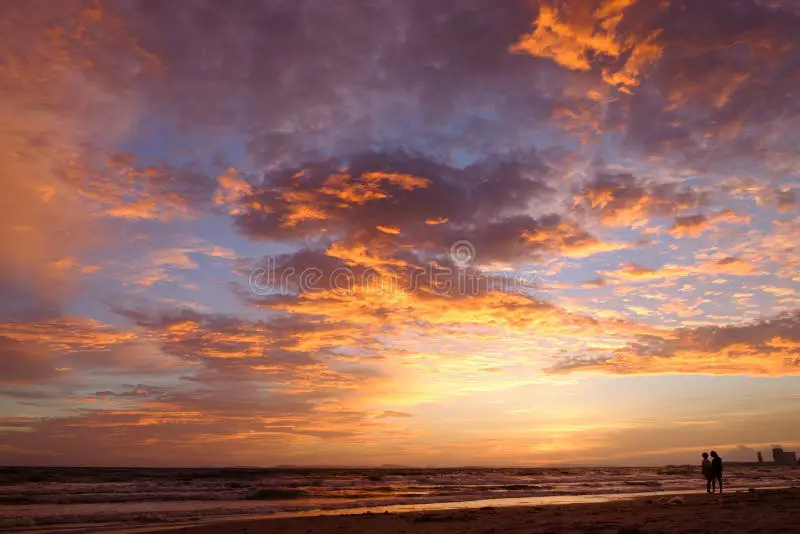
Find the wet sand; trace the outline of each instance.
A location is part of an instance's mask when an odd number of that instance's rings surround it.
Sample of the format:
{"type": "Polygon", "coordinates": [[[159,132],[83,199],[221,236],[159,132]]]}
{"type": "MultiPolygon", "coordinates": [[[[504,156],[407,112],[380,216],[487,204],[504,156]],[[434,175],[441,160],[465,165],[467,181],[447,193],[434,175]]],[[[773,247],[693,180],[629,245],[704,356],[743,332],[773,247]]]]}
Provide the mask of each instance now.
{"type": "Polygon", "coordinates": [[[777,490],[737,491],[720,496],[703,494],[654,496],[611,502],[546,506],[488,507],[473,509],[424,511],[398,513],[363,513],[356,515],[311,516],[222,522],[216,524],[149,531],[167,534],[260,534],[275,533],[298,534],[320,533],[381,534],[440,533],[476,533],[497,534],[509,532],[540,533],[574,532],[599,534],[670,533],[797,533],[800,522],[800,488],[777,490]]]}

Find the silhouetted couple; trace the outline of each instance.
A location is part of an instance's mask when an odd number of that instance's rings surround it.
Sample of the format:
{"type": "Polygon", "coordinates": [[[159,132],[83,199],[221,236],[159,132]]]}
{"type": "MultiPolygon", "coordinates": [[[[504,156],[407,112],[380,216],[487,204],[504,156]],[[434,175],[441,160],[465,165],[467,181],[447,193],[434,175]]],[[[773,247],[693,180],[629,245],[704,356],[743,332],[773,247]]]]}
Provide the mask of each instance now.
{"type": "Polygon", "coordinates": [[[715,493],[717,482],[719,486],[719,492],[722,493],[723,489],[722,475],[723,471],[723,467],[722,460],[716,452],[717,451],[711,451],[710,455],[712,459],[710,462],[708,458],[710,454],[703,452],[702,455],[703,459],[701,464],[703,476],[705,477],[707,484],[707,493],[715,493]]]}

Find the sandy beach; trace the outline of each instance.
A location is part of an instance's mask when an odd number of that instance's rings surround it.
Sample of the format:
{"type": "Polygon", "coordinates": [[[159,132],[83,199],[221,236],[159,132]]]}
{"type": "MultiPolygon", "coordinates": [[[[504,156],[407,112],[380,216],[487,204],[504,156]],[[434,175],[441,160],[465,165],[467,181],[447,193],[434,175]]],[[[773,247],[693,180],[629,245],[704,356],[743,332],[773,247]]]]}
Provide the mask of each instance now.
{"type": "Polygon", "coordinates": [[[559,533],[563,532],[631,534],[636,533],[797,533],[798,511],[800,507],[800,487],[790,489],[741,491],[720,495],[701,494],[640,498],[615,502],[565,505],[432,511],[391,514],[366,513],[355,515],[321,516],[221,522],[217,524],[152,531],[167,534],[262,534],[279,532],[288,534],[329,533],[379,533],[383,534],[420,533],[497,533],[514,532],[537,533],[559,533]]]}

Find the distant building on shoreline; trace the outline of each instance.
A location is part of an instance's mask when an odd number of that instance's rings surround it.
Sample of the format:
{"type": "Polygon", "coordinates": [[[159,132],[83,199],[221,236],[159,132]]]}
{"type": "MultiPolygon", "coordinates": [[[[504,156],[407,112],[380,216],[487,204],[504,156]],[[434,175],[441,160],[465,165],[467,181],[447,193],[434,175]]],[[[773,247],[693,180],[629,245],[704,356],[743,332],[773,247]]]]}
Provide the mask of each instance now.
{"type": "Polygon", "coordinates": [[[773,459],[775,464],[788,465],[792,465],[797,464],[797,458],[795,452],[786,452],[781,448],[772,448],[773,455],[773,459]]]}

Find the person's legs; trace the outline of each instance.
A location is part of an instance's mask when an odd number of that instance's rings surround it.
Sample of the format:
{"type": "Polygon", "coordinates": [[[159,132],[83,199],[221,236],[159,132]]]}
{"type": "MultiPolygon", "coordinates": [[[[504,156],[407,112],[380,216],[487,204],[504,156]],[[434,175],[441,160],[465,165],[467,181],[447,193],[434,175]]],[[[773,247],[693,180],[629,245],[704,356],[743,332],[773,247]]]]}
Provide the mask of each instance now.
{"type": "Polygon", "coordinates": [[[710,477],[707,477],[707,493],[711,493],[712,492],[711,487],[712,485],[712,481],[710,477]]]}
{"type": "Polygon", "coordinates": [[[711,493],[714,493],[716,489],[716,478],[712,476],[710,480],[712,489],[711,493]]]}
{"type": "Polygon", "coordinates": [[[721,494],[723,490],[722,475],[720,474],[716,477],[719,484],[719,490],[721,494]]]}

